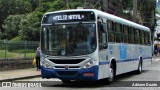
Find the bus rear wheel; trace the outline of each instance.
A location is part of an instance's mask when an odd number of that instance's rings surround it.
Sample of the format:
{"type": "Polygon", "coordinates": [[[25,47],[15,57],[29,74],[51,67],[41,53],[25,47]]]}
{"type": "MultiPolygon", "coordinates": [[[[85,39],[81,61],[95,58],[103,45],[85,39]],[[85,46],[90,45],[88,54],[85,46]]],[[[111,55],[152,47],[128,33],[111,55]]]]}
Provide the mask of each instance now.
{"type": "Polygon", "coordinates": [[[142,60],[140,60],[139,63],[138,68],[136,72],[139,74],[143,73],[142,72],[142,60]]]}

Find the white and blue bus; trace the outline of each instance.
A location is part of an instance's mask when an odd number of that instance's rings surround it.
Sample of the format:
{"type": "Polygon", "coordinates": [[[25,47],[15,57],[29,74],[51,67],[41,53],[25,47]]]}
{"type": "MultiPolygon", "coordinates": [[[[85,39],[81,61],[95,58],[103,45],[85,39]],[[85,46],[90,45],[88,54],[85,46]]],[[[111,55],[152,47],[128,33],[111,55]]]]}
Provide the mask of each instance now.
{"type": "Polygon", "coordinates": [[[137,71],[139,74],[143,71],[142,67],[147,65],[151,63],[152,58],[152,54],[151,37],[150,29],[146,27],[127,20],[95,9],[75,9],[71,10],[66,10],[51,12],[44,14],[41,25],[42,26],[41,33],[41,48],[42,52],[41,63],[41,72],[42,78],[56,78],[61,79],[64,83],[69,82],[72,80],[95,80],[106,79],[110,82],[114,81],[116,75],[132,71],[137,71]]]}

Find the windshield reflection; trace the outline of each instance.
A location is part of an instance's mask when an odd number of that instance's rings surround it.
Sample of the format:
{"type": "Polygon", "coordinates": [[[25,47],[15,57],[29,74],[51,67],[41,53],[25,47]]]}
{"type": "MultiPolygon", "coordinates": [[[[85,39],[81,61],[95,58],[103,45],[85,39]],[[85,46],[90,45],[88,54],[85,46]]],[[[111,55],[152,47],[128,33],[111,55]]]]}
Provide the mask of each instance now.
{"type": "Polygon", "coordinates": [[[96,47],[96,37],[95,28],[95,24],[63,24],[59,24],[57,25],[47,25],[42,27],[42,32],[41,37],[42,41],[41,39],[42,45],[41,43],[42,52],[45,54],[56,56],[69,56],[82,55],[89,54],[95,51],[96,47]]]}

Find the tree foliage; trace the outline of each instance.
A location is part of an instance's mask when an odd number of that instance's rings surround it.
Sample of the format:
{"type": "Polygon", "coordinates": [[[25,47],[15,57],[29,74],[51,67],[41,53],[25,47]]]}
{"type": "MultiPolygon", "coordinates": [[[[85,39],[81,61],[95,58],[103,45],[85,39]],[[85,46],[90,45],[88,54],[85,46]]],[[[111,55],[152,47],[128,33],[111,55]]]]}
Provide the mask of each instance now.
{"type": "Polygon", "coordinates": [[[23,18],[19,26],[20,27],[19,32],[19,36],[20,36],[22,40],[26,40],[33,41],[39,40],[39,36],[40,38],[39,34],[40,26],[40,21],[39,23],[40,19],[41,15],[42,17],[42,13],[38,12],[39,13],[33,12],[29,14],[27,14],[24,18],[24,20],[23,18]]]}
{"type": "MultiPolygon", "coordinates": [[[[4,30],[4,28],[2,28],[2,24],[3,24],[5,19],[10,15],[22,14],[27,13],[32,11],[32,8],[30,3],[29,0],[0,0],[0,31],[3,32],[4,30]]],[[[1,38],[3,38],[2,36],[1,38]]]]}
{"type": "MultiPolygon", "coordinates": [[[[71,9],[78,7],[83,7],[84,5],[84,1],[87,1],[87,6],[88,8],[90,4],[93,8],[99,0],[0,0],[0,39],[17,40],[31,40],[38,41],[40,36],[40,25],[41,19],[44,13],[58,10],[71,9]]],[[[147,2],[144,0],[138,0],[138,12],[140,12],[141,17],[143,17],[143,21],[146,15],[149,15],[145,13],[153,10],[154,6],[154,0],[147,0],[147,2]]],[[[127,10],[128,9],[133,10],[133,0],[120,0],[122,1],[123,9],[127,10]]]]}
{"type": "Polygon", "coordinates": [[[83,4],[81,0],[69,2],[70,3],[66,3],[66,0],[0,0],[0,39],[17,40],[31,40],[38,41],[40,36],[40,25],[41,19],[44,13],[53,11],[60,10],[75,8],[81,6],[83,6],[83,4]]]}
{"type": "Polygon", "coordinates": [[[30,40],[39,41],[40,39],[40,25],[41,19],[42,17],[45,12],[59,10],[64,9],[65,3],[64,1],[58,0],[54,2],[47,2],[41,3],[41,5],[35,9],[36,10],[30,13],[25,16],[25,20],[24,18],[20,25],[19,36],[20,36],[22,40],[27,40],[32,41],[30,40]]]}
{"type": "Polygon", "coordinates": [[[8,16],[4,21],[4,24],[1,26],[3,27],[5,31],[3,32],[4,33],[0,32],[1,37],[8,39],[11,39],[17,36],[18,35],[18,31],[20,28],[19,27],[19,23],[21,23],[22,19],[23,21],[24,15],[12,15],[8,16]]]}

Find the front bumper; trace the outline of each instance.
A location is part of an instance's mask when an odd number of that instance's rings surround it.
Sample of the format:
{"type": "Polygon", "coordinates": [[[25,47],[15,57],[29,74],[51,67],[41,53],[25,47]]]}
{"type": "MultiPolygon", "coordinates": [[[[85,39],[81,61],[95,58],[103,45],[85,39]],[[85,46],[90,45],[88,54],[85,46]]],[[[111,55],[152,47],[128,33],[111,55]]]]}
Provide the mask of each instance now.
{"type": "Polygon", "coordinates": [[[98,80],[98,66],[93,66],[92,68],[84,69],[67,69],[69,70],[62,69],[58,69],[46,68],[42,66],[41,67],[41,74],[42,78],[57,78],[61,79],[76,80],[98,80]]]}

